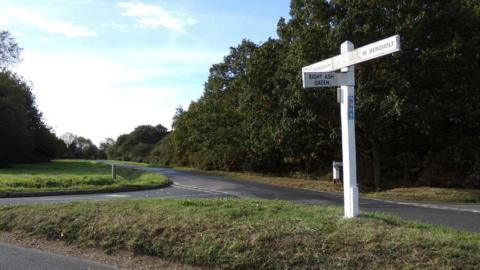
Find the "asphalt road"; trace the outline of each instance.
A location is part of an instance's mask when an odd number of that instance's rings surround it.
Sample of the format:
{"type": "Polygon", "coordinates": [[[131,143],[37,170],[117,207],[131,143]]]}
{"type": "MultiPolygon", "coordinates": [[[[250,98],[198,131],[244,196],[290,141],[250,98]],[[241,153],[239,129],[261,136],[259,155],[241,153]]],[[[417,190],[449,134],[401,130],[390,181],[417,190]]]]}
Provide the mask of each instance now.
{"type": "MultiPolygon", "coordinates": [[[[286,200],[299,203],[343,206],[343,196],[337,194],[269,185],[249,181],[228,179],[224,177],[207,175],[199,173],[163,168],[154,168],[130,166],[125,167],[134,167],[142,170],[164,174],[174,181],[174,186],[155,190],[102,194],[75,195],[19,198],[0,198],[0,205],[25,204],[35,204],[58,203],[74,201],[97,201],[118,198],[130,198],[134,199],[147,198],[208,198],[231,197],[286,200]]],[[[377,211],[395,215],[407,220],[413,220],[450,227],[455,229],[476,232],[480,232],[480,205],[436,205],[401,203],[368,199],[360,199],[360,210],[368,212],[377,211]]]]}
{"type": "Polygon", "coordinates": [[[8,244],[0,243],[0,270],[79,270],[111,270],[116,268],[102,264],[92,262],[71,257],[47,253],[33,249],[21,248],[8,244]]]}
{"type": "MultiPolygon", "coordinates": [[[[176,183],[170,187],[154,190],[117,193],[62,196],[19,198],[6,198],[0,199],[0,205],[60,203],[74,201],[97,201],[118,198],[129,198],[133,199],[150,198],[212,198],[231,197],[286,200],[298,203],[343,206],[343,196],[335,194],[308,190],[274,186],[242,180],[235,180],[222,177],[170,169],[135,167],[143,170],[160,173],[166,175],[176,183]]],[[[399,203],[368,199],[360,199],[360,210],[368,212],[377,211],[395,215],[407,220],[413,220],[433,224],[441,225],[460,230],[475,232],[480,232],[480,207],[475,205],[462,205],[458,204],[453,207],[446,205],[426,205],[399,203]]],[[[96,268],[89,268],[88,262],[46,253],[23,249],[19,251],[12,246],[0,244],[0,270],[7,269],[107,269],[100,265],[96,268]]]]}

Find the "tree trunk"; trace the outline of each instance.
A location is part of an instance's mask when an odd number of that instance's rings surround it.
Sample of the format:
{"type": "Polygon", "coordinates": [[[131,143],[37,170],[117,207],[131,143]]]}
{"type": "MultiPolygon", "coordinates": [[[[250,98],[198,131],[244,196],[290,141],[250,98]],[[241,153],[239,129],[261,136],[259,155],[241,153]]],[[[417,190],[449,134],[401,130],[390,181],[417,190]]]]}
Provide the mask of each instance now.
{"type": "Polygon", "coordinates": [[[373,140],[372,142],[372,153],[373,169],[374,183],[375,187],[377,190],[381,189],[382,184],[381,181],[381,161],[380,154],[378,149],[378,145],[373,140]]]}
{"type": "Polygon", "coordinates": [[[403,173],[403,177],[402,181],[404,185],[409,186],[411,185],[409,169],[409,165],[408,161],[404,161],[403,168],[404,166],[403,173]]]}

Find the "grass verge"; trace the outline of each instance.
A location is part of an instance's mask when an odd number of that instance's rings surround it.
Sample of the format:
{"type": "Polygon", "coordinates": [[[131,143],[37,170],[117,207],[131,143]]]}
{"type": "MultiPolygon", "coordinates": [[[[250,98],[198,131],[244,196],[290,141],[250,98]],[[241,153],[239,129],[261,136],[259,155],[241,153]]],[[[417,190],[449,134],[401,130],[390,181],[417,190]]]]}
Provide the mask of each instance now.
{"type": "Polygon", "coordinates": [[[447,202],[476,203],[480,203],[480,190],[470,189],[441,188],[426,187],[411,187],[407,188],[396,188],[389,190],[378,192],[367,193],[367,196],[372,198],[387,199],[393,199],[397,200],[406,201],[447,202]]]}
{"type": "Polygon", "coordinates": [[[167,184],[170,181],[164,176],[153,173],[147,173],[131,169],[118,168],[117,178],[114,180],[111,175],[111,167],[107,165],[88,161],[79,161],[57,160],[49,163],[31,164],[16,164],[6,169],[0,169],[0,197],[6,193],[19,192],[39,192],[62,191],[96,190],[109,189],[158,186],[167,184]]]}
{"type": "Polygon", "coordinates": [[[71,244],[102,249],[108,253],[126,250],[137,254],[158,256],[164,259],[193,265],[229,269],[478,269],[480,261],[480,234],[453,231],[448,229],[404,221],[380,214],[366,214],[356,220],[344,220],[341,208],[302,205],[279,201],[224,199],[202,200],[123,200],[89,203],[82,202],[57,205],[13,206],[0,207],[0,230],[17,232],[64,241],[71,244]]]}

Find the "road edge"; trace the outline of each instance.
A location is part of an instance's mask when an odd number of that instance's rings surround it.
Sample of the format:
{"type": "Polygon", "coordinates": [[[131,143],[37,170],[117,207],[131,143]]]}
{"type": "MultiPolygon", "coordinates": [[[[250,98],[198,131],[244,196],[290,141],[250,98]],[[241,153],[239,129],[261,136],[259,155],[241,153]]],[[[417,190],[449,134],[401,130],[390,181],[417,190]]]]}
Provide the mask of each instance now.
{"type": "Polygon", "coordinates": [[[89,190],[65,190],[53,191],[31,192],[0,192],[0,198],[11,198],[34,197],[54,196],[73,195],[80,195],[93,194],[112,193],[125,192],[140,191],[149,190],[163,188],[173,185],[173,180],[172,182],[169,178],[166,183],[156,185],[144,186],[129,186],[114,188],[95,189],[89,190]]]}

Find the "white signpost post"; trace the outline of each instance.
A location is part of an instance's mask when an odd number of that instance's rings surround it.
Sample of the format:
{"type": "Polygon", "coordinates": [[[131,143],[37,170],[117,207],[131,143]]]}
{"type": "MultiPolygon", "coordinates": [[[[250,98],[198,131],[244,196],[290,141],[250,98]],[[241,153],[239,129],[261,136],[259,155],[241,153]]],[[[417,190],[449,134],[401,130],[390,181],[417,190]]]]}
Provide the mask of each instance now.
{"type": "Polygon", "coordinates": [[[344,197],[344,214],[346,218],[351,218],[359,215],[359,194],[357,185],[356,166],[355,120],[355,95],[354,88],[355,82],[354,65],[366,61],[396,52],[400,50],[400,39],[399,34],[391,37],[375,42],[354,50],[354,44],[348,41],[341,44],[341,54],[336,56],[313,64],[302,68],[303,88],[341,86],[340,94],[341,112],[342,147],[343,169],[344,197]],[[333,72],[338,70],[342,72],[333,72]]]}

